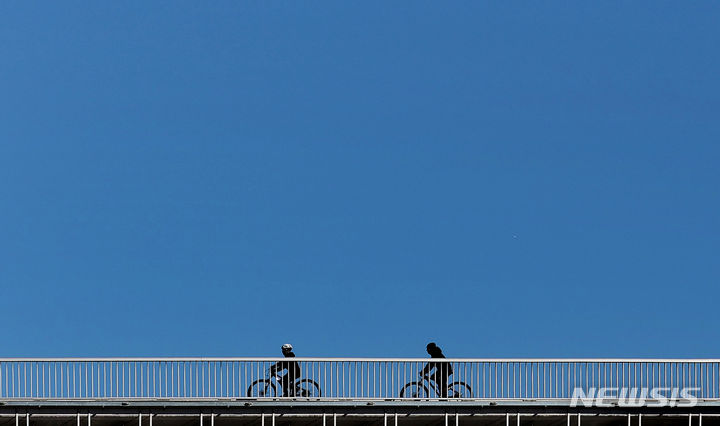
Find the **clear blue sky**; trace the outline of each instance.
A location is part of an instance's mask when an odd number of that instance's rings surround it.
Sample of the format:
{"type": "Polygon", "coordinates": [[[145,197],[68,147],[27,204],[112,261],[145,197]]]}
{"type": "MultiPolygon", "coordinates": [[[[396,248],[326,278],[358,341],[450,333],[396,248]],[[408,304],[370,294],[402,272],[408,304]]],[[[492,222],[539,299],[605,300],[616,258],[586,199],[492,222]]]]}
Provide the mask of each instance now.
{"type": "Polygon", "coordinates": [[[69,356],[280,355],[279,345],[291,341],[301,356],[425,356],[425,343],[436,340],[450,357],[581,356],[718,357],[720,254],[720,5],[715,2],[624,1],[580,2],[372,2],[2,1],[0,7],[0,275],[1,356],[69,356]]]}

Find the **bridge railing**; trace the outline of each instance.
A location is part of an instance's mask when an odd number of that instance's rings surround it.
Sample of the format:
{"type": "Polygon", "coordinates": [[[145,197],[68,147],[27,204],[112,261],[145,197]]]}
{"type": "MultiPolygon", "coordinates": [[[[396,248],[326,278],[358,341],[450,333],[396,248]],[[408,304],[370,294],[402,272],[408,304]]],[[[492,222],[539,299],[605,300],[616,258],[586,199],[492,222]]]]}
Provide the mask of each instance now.
{"type": "Polygon", "coordinates": [[[720,360],[694,359],[454,359],[439,360],[419,359],[312,358],[142,358],[32,359],[0,358],[0,399],[240,399],[247,398],[368,399],[426,399],[443,398],[480,399],[571,399],[578,388],[587,396],[593,389],[612,388],[636,390],[662,388],[669,397],[673,389],[693,389],[693,395],[700,399],[720,399],[720,360]],[[295,384],[286,387],[268,374],[274,363],[287,363],[295,360],[300,371],[295,384]],[[437,367],[427,380],[422,380],[419,374],[428,361],[438,362],[437,367]],[[448,372],[448,391],[441,390],[444,372],[448,372]]]}

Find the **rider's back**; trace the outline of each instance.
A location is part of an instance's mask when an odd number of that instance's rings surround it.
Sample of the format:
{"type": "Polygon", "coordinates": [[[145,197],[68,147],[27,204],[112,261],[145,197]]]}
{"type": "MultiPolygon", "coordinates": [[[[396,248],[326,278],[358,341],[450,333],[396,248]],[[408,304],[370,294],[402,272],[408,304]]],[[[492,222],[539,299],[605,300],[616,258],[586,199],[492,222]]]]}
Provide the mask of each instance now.
{"type": "MultiPolygon", "coordinates": [[[[301,370],[298,362],[293,360],[288,360],[286,361],[280,361],[279,363],[282,369],[287,369],[288,373],[287,374],[292,377],[299,377],[301,373],[301,370]]],[[[295,354],[293,352],[289,352],[284,354],[286,358],[294,358],[295,354]]]]}
{"type": "MultiPolygon", "coordinates": [[[[427,371],[431,371],[432,369],[436,369],[436,374],[450,375],[453,374],[452,364],[448,362],[437,362],[429,361],[427,371]]],[[[441,353],[437,354],[433,354],[430,358],[443,358],[441,359],[447,358],[441,353]]]]}

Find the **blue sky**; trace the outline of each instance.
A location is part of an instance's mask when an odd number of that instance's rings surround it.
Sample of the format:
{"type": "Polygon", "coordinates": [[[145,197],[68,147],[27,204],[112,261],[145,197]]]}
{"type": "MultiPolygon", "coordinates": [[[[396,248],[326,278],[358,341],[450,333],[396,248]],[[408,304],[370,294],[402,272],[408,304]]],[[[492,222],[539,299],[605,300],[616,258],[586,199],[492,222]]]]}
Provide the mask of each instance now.
{"type": "Polygon", "coordinates": [[[0,309],[3,340],[0,356],[277,356],[281,343],[292,342],[300,356],[425,356],[425,343],[436,340],[450,357],[718,357],[720,217],[720,78],[720,5],[713,2],[365,2],[9,1],[0,3],[0,309]]]}

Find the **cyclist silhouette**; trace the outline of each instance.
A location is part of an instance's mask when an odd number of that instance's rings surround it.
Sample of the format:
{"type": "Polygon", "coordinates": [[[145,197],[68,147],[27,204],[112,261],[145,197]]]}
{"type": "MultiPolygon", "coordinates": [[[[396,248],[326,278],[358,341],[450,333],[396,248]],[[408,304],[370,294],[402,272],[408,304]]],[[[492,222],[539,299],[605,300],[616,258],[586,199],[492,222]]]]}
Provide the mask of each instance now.
{"type": "MultiPolygon", "coordinates": [[[[298,361],[279,361],[270,367],[269,374],[272,376],[287,369],[287,373],[282,378],[282,382],[283,396],[295,396],[295,380],[300,377],[301,371],[298,361]]],[[[287,358],[295,357],[295,355],[292,351],[293,347],[290,343],[282,345],[282,353],[287,358]]]]}
{"type": "MultiPolygon", "coordinates": [[[[420,372],[421,376],[429,375],[429,378],[436,383],[440,393],[440,398],[447,398],[449,376],[453,374],[453,370],[451,364],[447,362],[431,362],[433,361],[427,363],[425,367],[420,372]],[[433,373],[429,374],[432,370],[434,369],[433,373]]],[[[445,358],[440,347],[438,347],[433,341],[426,346],[427,353],[433,358],[445,358]]]]}
{"type": "MultiPolygon", "coordinates": [[[[267,370],[268,376],[264,378],[259,378],[251,383],[247,390],[247,396],[253,398],[283,397],[300,398],[317,398],[321,397],[321,391],[320,387],[316,381],[310,378],[300,379],[301,373],[300,363],[295,360],[282,360],[275,363],[267,370]],[[288,371],[284,375],[280,375],[284,370],[288,371]],[[281,389],[277,389],[278,383],[281,389]]],[[[294,358],[293,348],[291,344],[284,344],[282,347],[282,352],[285,358],[294,358]]]]}

